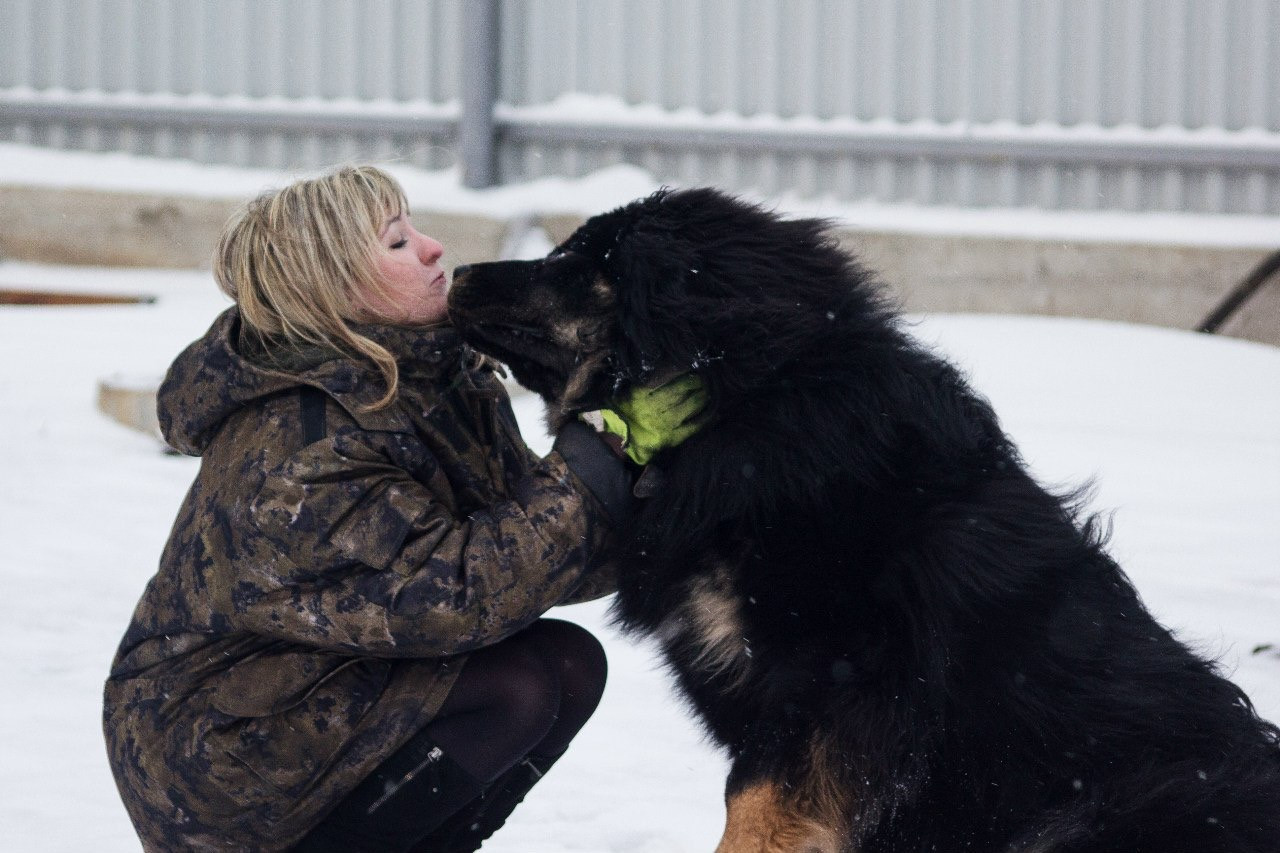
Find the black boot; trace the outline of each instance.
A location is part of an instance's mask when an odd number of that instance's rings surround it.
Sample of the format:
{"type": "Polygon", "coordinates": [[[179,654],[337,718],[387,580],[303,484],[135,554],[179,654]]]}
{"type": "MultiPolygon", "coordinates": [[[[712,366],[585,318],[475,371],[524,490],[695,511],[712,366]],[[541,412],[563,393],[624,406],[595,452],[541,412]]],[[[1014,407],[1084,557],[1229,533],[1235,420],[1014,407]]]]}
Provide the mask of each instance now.
{"type": "Polygon", "coordinates": [[[416,849],[414,842],[435,831],[467,804],[480,797],[484,787],[450,758],[423,732],[411,739],[363,781],[293,849],[293,853],[391,853],[416,849]]]}
{"type": "Polygon", "coordinates": [[[410,853],[473,853],[502,826],[510,815],[559,757],[543,758],[528,755],[500,777],[477,799],[463,808],[412,848],[410,853]]]}

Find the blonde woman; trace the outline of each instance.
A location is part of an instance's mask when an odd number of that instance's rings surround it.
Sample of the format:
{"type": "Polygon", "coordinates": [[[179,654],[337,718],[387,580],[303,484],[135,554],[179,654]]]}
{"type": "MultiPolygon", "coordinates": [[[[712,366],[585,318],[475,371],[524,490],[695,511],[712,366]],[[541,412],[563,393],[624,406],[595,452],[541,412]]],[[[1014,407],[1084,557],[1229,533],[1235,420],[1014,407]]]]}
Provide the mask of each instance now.
{"type": "Polygon", "coordinates": [[[447,324],[442,246],[413,227],[402,190],[386,173],[361,165],[263,194],[230,223],[217,248],[214,276],[236,303],[173,363],[159,394],[159,414],[170,445],[203,460],[160,561],[121,644],[105,688],[104,729],[118,788],[146,850],[473,851],[496,828],[563,751],[597,706],[607,666],[599,643],[579,626],[539,617],[552,606],[603,594],[612,588],[602,557],[612,524],[628,511],[632,473],[593,431],[579,423],[566,427],[545,459],[526,449],[501,384],[447,324]]]}

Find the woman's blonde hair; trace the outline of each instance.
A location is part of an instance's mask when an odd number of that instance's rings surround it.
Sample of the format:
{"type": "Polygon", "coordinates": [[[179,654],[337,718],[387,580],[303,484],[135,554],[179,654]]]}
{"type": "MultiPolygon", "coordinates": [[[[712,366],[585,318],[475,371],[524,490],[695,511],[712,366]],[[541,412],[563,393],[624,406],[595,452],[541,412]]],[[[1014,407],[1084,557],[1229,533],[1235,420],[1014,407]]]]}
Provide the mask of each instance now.
{"type": "Polygon", "coordinates": [[[380,409],[394,401],[399,386],[396,358],[385,348],[353,328],[352,321],[370,315],[369,295],[386,294],[385,285],[376,267],[381,230],[387,219],[408,210],[404,191],[391,175],[373,166],[354,164],[262,194],[241,208],[227,224],[215,249],[213,272],[219,287],[237,303],[245,327],[265,346],[319,346],[369,360],[381,373],[388,392],[370,408],[380,409]]]}

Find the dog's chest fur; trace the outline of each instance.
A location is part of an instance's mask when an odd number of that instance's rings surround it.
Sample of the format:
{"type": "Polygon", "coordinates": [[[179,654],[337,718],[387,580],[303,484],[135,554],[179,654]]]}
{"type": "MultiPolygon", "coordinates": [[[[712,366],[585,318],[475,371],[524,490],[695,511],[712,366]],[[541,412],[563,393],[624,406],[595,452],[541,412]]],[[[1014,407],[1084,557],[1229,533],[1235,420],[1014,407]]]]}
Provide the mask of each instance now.
{"type": "Polygon", "coordinates": [[[747,626],[743,614],[743,600],[734,588],[730,567],[721,563],[685,581],[677,605],[672,608],[655,633],[672,665],[688,678],[699,681],[713,678],[738,685],[748,677],[751,661],[751,649],[747,626]]]}

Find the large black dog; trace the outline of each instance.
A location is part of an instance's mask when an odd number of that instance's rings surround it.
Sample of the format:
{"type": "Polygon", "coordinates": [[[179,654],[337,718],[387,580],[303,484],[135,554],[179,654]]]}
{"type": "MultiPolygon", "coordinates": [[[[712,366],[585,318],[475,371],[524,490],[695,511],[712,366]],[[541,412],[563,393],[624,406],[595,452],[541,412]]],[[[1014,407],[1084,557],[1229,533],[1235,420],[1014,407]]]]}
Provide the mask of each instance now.
{"type": "Polygon", "coordinates": [[[1244,694],[1157,624],[1104,548],[1097,526],[1033,481],[990,408],[953,367],[908,337],[868,274],[840,250],[820,220],[788,220],[710,189],[663,192],[591,219],[544,260],[476,265],[458,270],[450,298],[451,316],[469,342],[509,364],[517,379],[546,399],[552,424],[678,374],[697,373],[710,395],[701,432],[653,461],[663,481],[627,533],[616,612],[625,627],[654,635],[708,733],[731,754],[727,829],[719,850],[983,853],[1273,853],[1280,850],[1280,732],[1257,717],[1244,694]]]}

